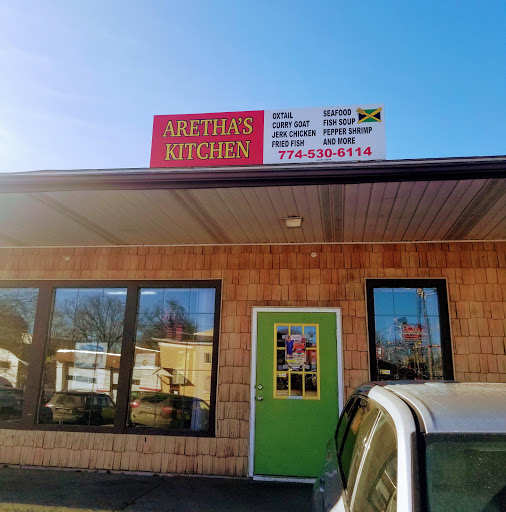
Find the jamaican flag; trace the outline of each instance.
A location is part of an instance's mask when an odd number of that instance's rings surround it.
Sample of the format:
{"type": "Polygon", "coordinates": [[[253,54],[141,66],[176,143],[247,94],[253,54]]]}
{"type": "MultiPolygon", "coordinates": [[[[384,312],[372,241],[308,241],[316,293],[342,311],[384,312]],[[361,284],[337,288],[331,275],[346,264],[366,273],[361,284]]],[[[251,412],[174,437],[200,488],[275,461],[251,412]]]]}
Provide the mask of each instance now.
{"type": "Polygon", "coordinates": [[[381,112],[382,108],[380,107],[376,109],[369,109],[365,110],[361,108],[357,108],[358,118],[358,123],[367,122],[381,122],[381,112]]]}

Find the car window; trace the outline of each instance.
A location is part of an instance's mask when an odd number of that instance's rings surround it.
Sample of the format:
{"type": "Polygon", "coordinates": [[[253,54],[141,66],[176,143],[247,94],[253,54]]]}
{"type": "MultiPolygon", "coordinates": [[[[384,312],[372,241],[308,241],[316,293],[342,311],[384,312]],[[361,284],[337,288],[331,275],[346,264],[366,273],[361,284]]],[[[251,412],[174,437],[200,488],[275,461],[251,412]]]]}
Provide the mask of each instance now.
{"type": "Polygon", "coordinates": [[[91,400],[91,405],[95,407],[100,407],[100,408],[109,406],[109,397],[105,397],[100,396],[96,397],[92,397],[91,400]]]}
{"type": "Polygon", "coordinates": [[[347,403],[341,415],[335,435],[336,447],[338,453],[340,452],[340,448],[345,437],[346,432],[350,422],[350,419],[353,413],[354,409],[355,402],[355,398],[351,398],[347,403]]]}
{"type": "Polygon", "coordinates": [[[76,403],[76,399],[72,396],[62,395],[61,399],[58,400],[58,403],[62,403],[67,406],[70,406],[75,404],[76,403]]]}
{"type": "Polygon", "coordinates": [[[393,422],[387,414],[381,411],[375,417],[375,422],[371,429],[366,442],[367,447],[364,451],[357,476],[356,484],[350,502],[350,512],[395,512],[397,502],[397,442],[395,428],[393,422]]]}
{"type": "Polygon", "coordinates": [[[360,398],[357,401],[350,419],[350,423],[341,446],[338,459],[342,474],[343,484],[349,495],[351,495],[358,472],[359,472],[360,462],[366,446],[368,435],[379,413],[379,409],[373,406],[370,401],[365,398],[360,398]]]}
{"type": "Polygon", "coordinates": [[[163,401],[168,399],[169,397],[166,395],[154,394],[156,395],[149,395],[142,399],[142,401],[150,403],[154,403],[156,404],[163,401]]]}
{"type": "Polygon", "coordinates": [[[426,444],[425,461],[426,489],[429,512],[505,512],[506,505],[506,434],[426,434],[423,436],[426,444]]]}

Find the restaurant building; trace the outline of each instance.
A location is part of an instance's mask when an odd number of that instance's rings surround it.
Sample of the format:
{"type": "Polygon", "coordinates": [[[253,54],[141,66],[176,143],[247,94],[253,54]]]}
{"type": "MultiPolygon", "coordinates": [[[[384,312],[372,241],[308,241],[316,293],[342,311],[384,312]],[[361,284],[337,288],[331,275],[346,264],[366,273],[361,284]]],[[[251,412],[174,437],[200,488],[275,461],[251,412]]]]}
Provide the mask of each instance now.
{"type": "Polygon", "coordinates": [[[476,382],[506,382],[505,332],[506,328],[506,156],[488,157],[249,166],[51,171],[0,175],[0,464],[136,472],[267,477],[314,477],[323,459],[326,441],[332,435],[340,409],[354,387],[367,380],[442,379],[476,382]]]}

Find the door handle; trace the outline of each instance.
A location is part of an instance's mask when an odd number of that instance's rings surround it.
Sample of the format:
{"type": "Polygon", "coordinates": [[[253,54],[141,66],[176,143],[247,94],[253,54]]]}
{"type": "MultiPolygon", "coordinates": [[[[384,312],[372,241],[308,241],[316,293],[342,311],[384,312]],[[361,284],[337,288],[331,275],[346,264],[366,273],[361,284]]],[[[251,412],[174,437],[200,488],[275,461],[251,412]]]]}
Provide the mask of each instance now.
{"type": "Polygon", "coordinates": [[[262,401],[263,400],[263,396],[257,396],[256,399],[258,401],[262,401]]]}

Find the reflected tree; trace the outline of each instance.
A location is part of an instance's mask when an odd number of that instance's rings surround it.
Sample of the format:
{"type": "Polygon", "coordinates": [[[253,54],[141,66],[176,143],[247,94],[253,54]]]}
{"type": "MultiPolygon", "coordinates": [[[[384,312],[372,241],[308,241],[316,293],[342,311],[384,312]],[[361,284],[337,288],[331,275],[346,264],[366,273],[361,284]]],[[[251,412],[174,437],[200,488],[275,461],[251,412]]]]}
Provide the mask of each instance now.
{"type": "Polygon", "coordinates": [[[33,326],[37,300],[38,290],[17,288],[15,289],[6,289],[0,290],[0,330],[8,330],[22,325],[26,334],[31,334],[30,330],[33,326]]]}
{"type": "Polygon", "coordinates": [[[0,290],[0,346],[5,348],[12,347],[14,352],[19,344],[24,344],[31,343],[31,337],[34,321],[38,292],[38,290],[17,288],[15,289],[6,289],[0,290]]]}
{"type": "Polygon", "coordinates": [[[107,351],[119,353],[121,349],[125,308],[125,303],[116,297],[95,295],[88,297],[80,298],[80,300],[67,299],[58,307],[54,309],[51,335],[53,339],[65,340],[70,344],[69,348],[73,348],[76,342],[81,342],[85,341],[107,343],[107,351]]]}
{"type": "Polygon", "coordinates": [[[189,319],[184,307],[175,300],[169,300],[164,307],[157,305],[145,310],[139,320],[138,329],[143,333],[137,341],[137,345],[147,348],[158,348],[158,341],[153,341],[167,338],[181,340],[196,332],[196,327],[195,323],[189,319]]]}
{"type": "Polygon", "coordinates": [[[26,377],[28,361],[38,293],[37,289],[19,288],[5,288],[0,290],[0,385],[23,387],[26,377]]]}

